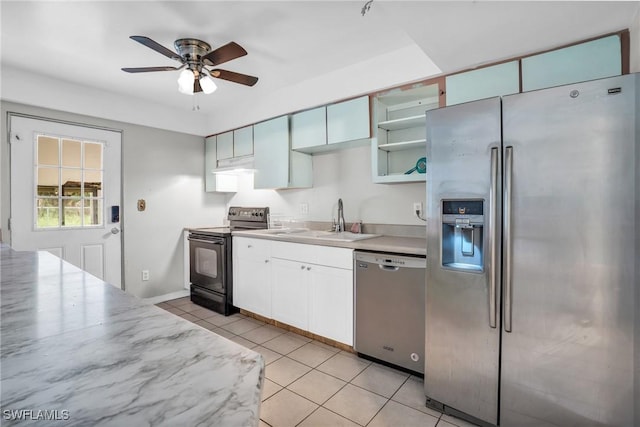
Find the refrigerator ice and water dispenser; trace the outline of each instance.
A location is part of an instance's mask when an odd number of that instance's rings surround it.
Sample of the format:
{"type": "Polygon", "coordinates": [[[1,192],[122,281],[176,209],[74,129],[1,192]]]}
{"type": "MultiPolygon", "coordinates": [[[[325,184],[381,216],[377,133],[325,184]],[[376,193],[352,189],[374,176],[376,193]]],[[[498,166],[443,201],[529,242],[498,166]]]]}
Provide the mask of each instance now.
{"type": "Polygon", "coordinates": [[[484,201],[475,199],[459,199],[457,200],[442,200],[442,226],[441,243],[442,267],[455,270],[481,272],[483,268],[483,236],[484,214],[484,201]]]}

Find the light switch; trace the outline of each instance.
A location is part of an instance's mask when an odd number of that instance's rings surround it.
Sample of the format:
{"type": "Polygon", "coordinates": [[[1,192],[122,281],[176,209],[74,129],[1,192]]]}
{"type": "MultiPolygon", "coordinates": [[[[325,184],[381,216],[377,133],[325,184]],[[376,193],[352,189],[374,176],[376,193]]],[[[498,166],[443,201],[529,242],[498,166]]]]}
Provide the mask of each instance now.
{"type": "Polygon", "coordinates": [[[146,208],[146,201],[143,199],[139,199],[137,202],[137,207],[138,211],[144,211],[146,208]]]}

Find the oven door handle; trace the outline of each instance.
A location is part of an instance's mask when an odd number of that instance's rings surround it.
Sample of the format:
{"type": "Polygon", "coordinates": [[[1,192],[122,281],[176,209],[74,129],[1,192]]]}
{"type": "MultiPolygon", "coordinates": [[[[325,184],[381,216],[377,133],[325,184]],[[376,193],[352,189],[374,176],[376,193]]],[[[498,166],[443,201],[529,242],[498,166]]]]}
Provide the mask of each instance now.
{"type": "Polygon", "coordinates": [[[202,243],[219,245],[223,245],[225,244],[224,240],[207,240],[188,237],[189,242],[190,241],[202,243]]]}

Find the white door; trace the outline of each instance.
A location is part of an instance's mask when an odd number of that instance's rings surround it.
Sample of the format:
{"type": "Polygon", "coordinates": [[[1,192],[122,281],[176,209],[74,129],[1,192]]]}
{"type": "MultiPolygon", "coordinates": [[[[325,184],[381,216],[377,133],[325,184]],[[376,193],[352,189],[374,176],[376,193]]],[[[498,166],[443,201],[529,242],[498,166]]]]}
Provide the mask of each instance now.
{"type": "Polygon", "coordinates": [[[11,246],[16,250],[46,250],[119,288],[121,287],[121,241],[119,218],[113,217],[112,206],[119,209],[121,197],[121,132],[111,131],[11,115],[10,126],[11,160],[11,246]]]}

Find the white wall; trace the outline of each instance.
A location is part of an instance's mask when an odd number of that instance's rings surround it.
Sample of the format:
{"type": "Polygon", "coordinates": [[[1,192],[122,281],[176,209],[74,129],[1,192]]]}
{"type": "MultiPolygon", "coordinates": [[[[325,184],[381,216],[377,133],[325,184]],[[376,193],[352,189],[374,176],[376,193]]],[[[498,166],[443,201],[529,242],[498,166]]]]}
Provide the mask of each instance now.
{"type": "MultiPolygon", "coordinates": [[[[121,214],[124,244],[124,280],[126,291],[136,296],[145,298],[170,293],[183,289],[183,228],[220,225],[225,214],[225,196],[204,192],[203,176],[204,172],[204,138],[191,135],[90,117],[53,110],[6,102],[1,102],[2,126],[4,130],[8,111],[48,118],[123,130],[123,192],[121,214]],[[136,207],[137,199],[146,199],[147,210],[139,213],[136,207]],[[144,269],[150,270],[150,280],[142,282],[140,273],[144,269]]],[[[0,189],[2,228],[3,239],[7,243],[10,236],[6,227],[10,212],[9,159],[6,132],[2,132],[2,141],[0,171],[2,182],[0,189]]]]}
{"type": "MultiPolygon", "coordinates": [[[[36,74],[2,64],[2,100],[52,109],[112,120],[171,130],[194,135],[203,135],[207,134],[206,125],[206,115],[200,112],[196,112],[182,108],[173,108],[129,96],[126,97],[115,93],[54,79],[44,75],[36,74]]],[[[191,103],[191,98],[184,97],[181,101],[191,103]]]]}
{"type": "Polygon", "coordinates": [[[228,205],[251,206],[269,206],[272,214],[279,214],[303,220],[320,221],[330,221],[336,217],[338,197],[343,199],[345,221],[350,222],[361,220],[365,223],[421,225],[425,224],[414,216],[412,210],[413,202],[422,202],[424,206],[426,196],[425,183],[388,184],[372,184],[371,169],[370,146],[366,146],[322,154],[313,155],[313,189],[263,190],[253,190],[252,185],[252,176],[242,176],[239,183],[239,191],[227,198],[228,205]],[[303,203],[308,204],[308,215],[302,214],[300,208],[303,203]]]}

